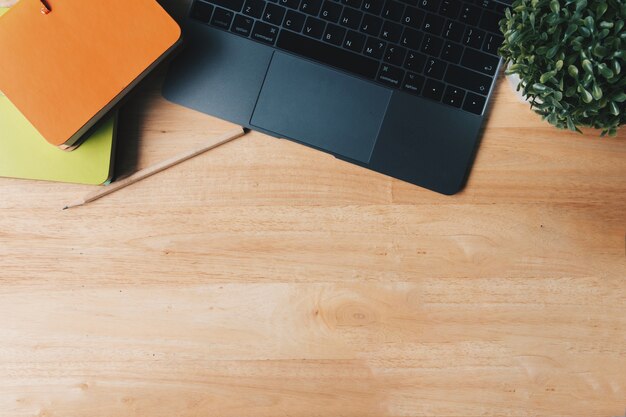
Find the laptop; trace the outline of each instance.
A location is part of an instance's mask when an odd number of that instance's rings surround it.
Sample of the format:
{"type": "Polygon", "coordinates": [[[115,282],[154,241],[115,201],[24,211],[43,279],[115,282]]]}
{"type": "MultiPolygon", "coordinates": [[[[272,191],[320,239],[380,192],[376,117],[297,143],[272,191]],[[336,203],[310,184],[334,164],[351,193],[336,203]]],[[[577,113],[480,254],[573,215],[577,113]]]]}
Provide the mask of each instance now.
{"type": "Polygon", "coordinates": [[[292,140],[331,154],[337,158],[446,195],[456,194],[465,185],[478,144],[489,101],[501,63],[497,51],[503,40],[498,25],[510,0],[163,0],[164,5],[181,24],[187,46],[172,63],[163,88],[163,95],[171,101],[273,136],[292,140]]]}

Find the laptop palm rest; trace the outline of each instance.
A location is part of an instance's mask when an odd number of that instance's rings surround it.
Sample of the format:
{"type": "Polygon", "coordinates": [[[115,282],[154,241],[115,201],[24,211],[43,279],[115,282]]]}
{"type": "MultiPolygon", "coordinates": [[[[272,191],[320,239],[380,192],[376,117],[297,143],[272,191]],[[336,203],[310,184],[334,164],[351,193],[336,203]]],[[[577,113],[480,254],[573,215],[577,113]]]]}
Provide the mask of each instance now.
{"type": "Polygon", "coordinates": [[[288,138],[340,156],[366,163],[370,160],[385,114],[392,93],[384,88],[303,59],[279,52],[275,52],[272,59],[254,111],[249,124],[277,134],[277,136],[288,138]]]}

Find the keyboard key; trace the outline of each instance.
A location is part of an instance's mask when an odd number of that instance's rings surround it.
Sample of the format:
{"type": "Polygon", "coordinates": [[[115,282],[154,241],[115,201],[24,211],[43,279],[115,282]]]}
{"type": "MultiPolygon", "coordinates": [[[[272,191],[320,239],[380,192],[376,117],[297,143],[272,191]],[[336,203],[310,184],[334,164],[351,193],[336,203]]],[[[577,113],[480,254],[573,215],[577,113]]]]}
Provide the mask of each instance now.
{"type": "Polygon", "coordinates": [[[342,0],[342,3],[348,6],[353,7],[358,9],[361,8],[362,2],[362,0],[342,0]]]}
{"type": "Polygon", "coordinates": [[[413,6],[417,6],[417,4],[418,0],[399,0],[402,2],[406,4],[406,5],[413,6]]]}
{"type": "Polygon", "coordinates": [[[321,0],[302,0],[300,7],[300,11],[304,12],[311,15],[316,16],[318,15],[321,7],[321,0]]]}
{"type": "Polygon", "coordinates": [[[216,8],[210,23],[211,25],[225,29],[229,29],[233,19],[234,15],[232,11],[220,8],[216,8]]]}
{"type": "Polygon", "coordinates": [[[274,25],[280,25],[283,23],[283,19],[287,10],[283,7],[273,4],[268,3],[265,7],[265,11],[263,13],[263,20],[274,25]]]}
{"type": "Polygon", "coordinates": [[[448,86],[445,91],[442,102],[449,105],[459,108],[461,107],[465,95],[465,91],[457,87],[452,86],[448,86]]]}
{"type": "Polygon", "coordinates": [[[459,18],[460,21],[464,23],[475,26],[478,22],[482,11],[480,8],[466,4],[461,7],[461,12],[459,18]]]}
{"type": "Polygon", "coordinates": [[[214,9],[212,5],[207,3],[203,1],[196,1],[192,7],[191,16],[192,18],[205,23],[209,23],[214,9]]]}
{"type": "Polygon", "coordinates": [[[449,65],[449,66],[444,79],[446,82],[460,87],[483,95],[487,95],[491,86],[492,78],[482,74],[454,65],[449,65]]]}
{"type": "Polygon", "coordinates": [[[425,16],[424,12],[414,7],[406,7],[405,13],[402,22],[405,25],[415,28],[420,28],[423,20],[425,16]]]}
{"type": "Polygon", "coordinates": [[[283,23],[284,27],[290,30],[297,32],[301,32],[305,22],[306,17],[304,14],[297,12],[293,10],[288,10],[283,23]]]}
{"type": "Polygon", "coordinates": [[[461,65],[468,68],[490,75],[494,75],[499,62],[499,59],[491,55],[486,54],[469,48],[466,48],[461,61],[461,65]]]}
{"type": "Polygon", "coordinates": [[[417,74],[411,72],[407,72],[402,85],[403,90],[416,95],[419,95],[421,91],[424,84],[425,78],[417,74]]]}
{"type": "Polygon", "coordinates": [[[484,43],[483,50],[484,51],[493,55],[498,55],[498,50],[504,41],[503,37],[491,34],[487,34],[486,38],[484,43]]]}
{"type": "Polygon", "coordinates": [[[404,71],[400,69],[386,64],[382,64],[377,80],[381,82],[392,87],[396,88],[400,87],[403,80],[404,75],[404,71]]]}
{"type": "Polygon", "coordinates": [[[389,21],[385,21],[383,25],[382,30],[380,36],[383,40],[388,41],[393,43],[397,43],[399,41],[402,34],[402,26],[398,24],[389,21]]]}
{"type": "Polygon", "coordinates": [[[444,45],[443,50],[441,54],[441,58],[445,60],[456,64],[460,62],[463,51],[463,47],[455,43],[448,41],[446,41],[444,45]]]}
{"type": "Polygon", "coordinates": [[[409,70],[416,73],[421,73],[423,70],[426,64],[427,57],[420,53],[413,51],[408,51],[404,67],[409,70]]]}
{"type": "Polygon", "coordinates": [[[234,19],[231,29],[232,32],[246,37],[250,35],[254,22],[252,18],[237,14],[234,19]]]}
{"type": "Polygon", "coordinates": [[[243,13],[249,16],[256,18],[261,18],[263,11],[265,7],[265,2],[262,0],[247,0],[245,4],[243,9],[243,13]]]}
{"type": "Polygon", "coordinates": [[[252,34],[252,39],[253,39],[269,44],[274,44],[276,40],[278,33],[278,28],[276,27],[260,21],[256,21],[252,34]]]}
{"type": "Polygon", "coordinates": [[[421,51],[428,55],[436,57],[440,55],[443,44],[443,39],[430,35],[426,35],[424,38],[421,49],[421,51]]]}
{"type": "Polygon", "coordinates": [[[320,16],[322,19],[330,21],[336,23],[338,22],[341,15],[342,10],[342,6],[336,3],[326,0],[323,5],[321,11],[320,16]]]}
{"type": "Polygon", "coordinates": [[[406,47],[412,49],[419,49],[423,35],[422,33],[415,30],[406,27],[401,38],[400,43],[403,47],[406,47]]]}
{"type": "Polygon", "coordinates": [[[451,40],[455,42],[460,42],[464,32],[465,25],[457,22],[451,21],[447,21],[444,27],[443,36],[447,39],[451,40]]]}
{"type": "Polygon", "coordinates": [[[424,32],[436,35],[441,35],[445,20],[442,17],[430,14],[427,14],[425,18],[423,23],[422,28],[424,32]]]}
{"type": "Polygon", "coordinates": [[[440,60],[432,58],[428,58],[426,64],[424,73],[427,77],[437,79],[442,79],[444,75],[446,68],[447,64],[440,60]]]}
{"type": "Polygon", "coordinates": [[[437,13],[440,6],[440,1],[442,0],[418,0],[418,7],[434,13],[437,13]]]}
{"type": "Polygon", "coordinates": [[[396,66],[401,66],[404,61],[406,53],[406,49],[395,45],[389,45],[385,53],[383,58],[385,62],[389,63],[396,66]]]}
{"type": "Polygon", "coordinates": [[[491,0],[475,0],[474,3],[480,7],[484,9],[491,9],[491,10],[495,9],[497,3],[491,0]]]}
{"type": "Polygon", "coordinates": [[[364,0],[362,7],[363,11],[377,15],[381,13],[383,6],[383,0],[364,0]]]}
{"type": "Polygon", "coordinates": [[[427,79],[425,83],[424,88],[422,94],[424,97],[439,101],[442,97],[445,85],[441,82],[430,79],[427,79]]]}
{"type": "Polygon", "coordinates": [[[358,29],[362,18],[363,17],[363,13],[357,10],[347,7],[343,9],[343,13],[340,19],[340,25],[353,29],[358,29]]]}
{"type": "Polygon", "coordinates": [[[469,46],[473,48],[480,49],[482,45],[485,36],[485,32],[474,28],[468,27],[463,38],[462,44],[469,46]]]}
{"type": "Polygon", "coordinates": [[[503,16],[488,11],[484,11],[479,26],[482,29],[499,34],[500,32],[499,22],[503,16]]]}
{"type": "Polygon", "coordinates": [[[352,31],[348,31],[345,39],[343,44],[344,48],[345,48],[358,53],[362,52],[366,40],[366,36],[356,32],[352,31]]]}
{"type": "Polygon", "coordinates": [[[276,25],[281,25],[286,12],[285,8],[277,5],[268,3],[264,12],[263,16],[263,20],[271,24],[276,25]]]}
{"type": "Polygon", "coordinates": [[[360,31],[372,36],[378,36],[380,32],[382,26],[383,20],[377,17],[367,14],[366,13],[362,21],[360,31]]]}
{"type": "Polygon", "coordinates": [[[278,48],[309,58],[370,79],[374,79],[377,75],[379,65],[377,61],[333,46],[329,44],[322,43],[289,31],[281,31],[277,43],[278,48]]]}
{"type": "Polygon", "coordinates": [[[368,56],[373,58],[378,59],[382,58],[384,51],[385,51],[386,43],[377,39],[370,37],[367,41],[365,45],[364,54],[368,56]]]}
{"type": "Polygon", "coordinates": [[[441,6],[439,13],[443,16],[453,19],[456,19],[459,14],[461,7],[461,2],[457,0],[443,0],[441,6]]]}
{"type": "Polygon", "coordinates": [[[486,98],[484,97],[470,92],[469,94],[468,92],[463,105],[463,109],[467,111],[478,115],[482,115],[484,107],[486,102],[486,98]]]}
{"type": "Polygon", "coordinates": [[[279,0],[278,4],[282,5],[281,6],[290,8],[294,9],[298,9],[299,5],[299,0],[279,0]]]}
{"type": "Polygon", "coordinates": [[[303,30],[303,34],[319,39],[321,38],[324,33],[325,26],[325,22],[315,18],[309,16],[306,20],[303,30]]]}
{"type": "Polygon", "coordinates": [[[210,0],[208,1],[216,6],[235,11],[240,12],[242,8],[244,0],[210,0]]]}
{"type": "Polygon", "coordinates": [[[344,37],[346,34],[346,29],[336,25],[332,24],[328,24],[324,35],[323,40],[334,45],[341,46],[343,42],[344,37]]]}
{"type": "Polygon", "coordinates": [[[398,22],[402,19],[404,12],[405,7],[403,4],[393,0],[388,0],[386,3],[382,13],[383,18],[398,22]]]}

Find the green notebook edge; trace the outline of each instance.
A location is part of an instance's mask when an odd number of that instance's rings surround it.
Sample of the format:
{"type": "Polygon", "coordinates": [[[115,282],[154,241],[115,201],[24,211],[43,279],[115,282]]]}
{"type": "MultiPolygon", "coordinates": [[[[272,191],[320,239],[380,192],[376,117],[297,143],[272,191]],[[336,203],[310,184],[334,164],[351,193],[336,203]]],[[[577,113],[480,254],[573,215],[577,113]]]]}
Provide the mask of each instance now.
{"type": "MultiPolygon", "coordinates": [[[[3,177],[95,185],[102,185],[110,183],[113,175],[117,124],[117,112],[107,120],[85,140],[81,146],[71,152],[65,152],[49,144],[45,140],[10,101],[0,91],[0,177],[3,177]]],[[[0,17],[9,9],[0,7],[0,17]]]]}

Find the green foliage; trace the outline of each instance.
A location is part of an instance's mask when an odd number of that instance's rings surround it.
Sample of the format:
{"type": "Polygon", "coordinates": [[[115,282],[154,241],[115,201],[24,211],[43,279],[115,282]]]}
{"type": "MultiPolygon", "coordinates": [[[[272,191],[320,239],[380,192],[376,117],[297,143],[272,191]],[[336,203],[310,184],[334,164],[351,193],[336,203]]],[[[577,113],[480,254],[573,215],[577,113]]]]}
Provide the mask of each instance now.
{"type": "Polygon", "coordinates": [[[505,39],[500,51],[508,64],[507,74],[518,74],[521,80],[517,90],[521,89],[535,111],[556,127],[578,131],[581,126],[602,129],[602,135],[615,135],[618,127],[626,122],[626,71],[625,67],[626,51],[626,2],[622,0],[516,0],[506,12],[506,17],[499,23],[505,39]]]}

